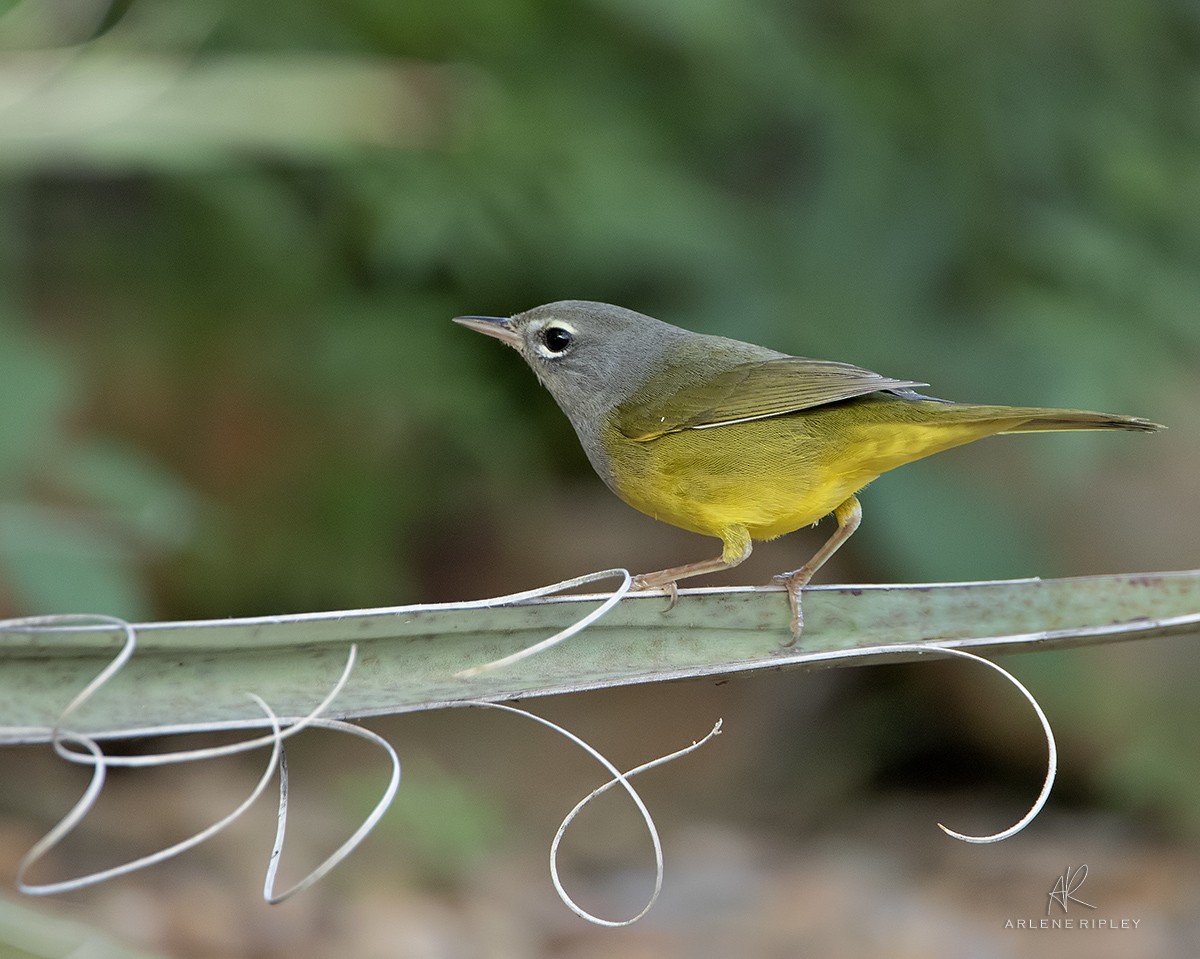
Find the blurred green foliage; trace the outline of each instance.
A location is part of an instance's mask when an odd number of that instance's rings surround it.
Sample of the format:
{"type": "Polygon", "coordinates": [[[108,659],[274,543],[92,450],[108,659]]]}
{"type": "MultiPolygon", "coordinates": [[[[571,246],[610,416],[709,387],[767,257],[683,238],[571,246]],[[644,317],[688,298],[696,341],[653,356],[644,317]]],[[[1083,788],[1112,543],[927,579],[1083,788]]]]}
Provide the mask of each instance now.
{"type": "Polygon", "coordinates": [[[144,617],[152,610],[135,563],[135,557],[179,546],[188,533],[193,512],[190,497],[174,479],[132,447],[77,434],[69,428],[68,411],[76,398],[77,372],[58,355],[37,340],[13,314],[0,308],[0,598],[20,610],[74,612],[101,610],[130,617],[144,617]]]}
{"type": "MultiPolygon", "coordinates": [[[[39,16],[36,3],[11,4],[0,34],[27,69],[1,68],[10,123],[0,122],[5,218],[6,360],[22,370],[3,384],[39,409],[9,405],[5,445],[52,442],[57,430],[110,433],[154,456],[212,505],[175,564],[155,569],[163,613],[259,612],[420,598],[409,558],[438,527],[495,513],[511,490],[551,471],[583,469],[549,404],[530,401],[525,374],[445,323],[456,312],[510,312],[558,297],[589,297],[624,303],[688,325],[935,381],[935,391],[966,398],[1155,412],[1147,374],[1200,351],[1200,143],[1183,83],[1194,83],[1196,20],[1186,4],[981,5],[640,0],[423,4],[299,2],[281,19],[269,4],[192,6],[140,1],[77,6],[74,24],[39,16]],[[376,100],[427,104],[417,131],[317,130],[354,109],[370,117],[376,100]],[[85,81],[109,110],[90,122],[55,91],[85,81]],[[195,120],[195,111],[255,117],[239,134],[195,120]],[[267,77],[305,74],[317,77],[282,99],[267,77]],[[160,86],[141,90],[136,65],[167,63],[160,86]],[[221,99],[206,84],[219,72],[238,95],[221,99]],[[136,119],[170,96],[156,126],[136,119]]],[[[1017,574],[1040,546],[996,489],[976,495],[954,471],[881,486],[870,525],[886,556],[902,556],[912,578],[1017,574]],[[920,520],[940,549],[906,551],[920,520]],[[1007,555],[979,559],[980,530],[1007,555]]],[[[5,579],[14,609],[63,609],[64,598],[22,581],[45,578],[10,560],[5,579]]],[[[128,610],[139,587],[127,576],[95,592],[73,577],[65,594],[128,610]]],[[[131,559],[117,551],[91,568],[99,583],[131,559]]],[[[29,454],[11,450],[4,475],[10,478],[29,454]]]]}
{"type": "MultiPolygon", "coordinates": [[[[443,769],[436,761],[421,755],[405,759],[405,787],[378,826],[377,838],[384,844],[394,867],[413,879],[429,886],[444,886],[463,879],[503,845],[512,827],[509,814],[495,797],[481,793],[475,785],[443,769]]],[[[362,773],[339,779],[339,796],[349,817],[368,815],[378,800],[378,777],[362,773]]]]}
{"type": "MultiPolygon", "coordinates": [[[[567,296],[615,301],[684,325],[933,382],[932,393],[982,401],[1108,409],[1156,418],[1200,358],[1200,70],[1200,20],[1193,2],[780,2],[776,0],[449,0],[433,3],[362,0],[177,5],[163,0],[80,1],[60,16],[36,0],[0,1],[0,598],[6,613],[82,610],[174,617],[349,607],[428,599],[427,572],[454,539],[486,540],[514,514],[532,519],[562,478],[588,473],[565,422],[513,357],[447,323],[455,313],[508,313],[567,296]]],[[[858,561],[906,579],[962,579],[1071,571],[1041,526],[1036,483],[951,462],[901,471],[869,491],[858,561]]],[[[1061,503],[1081,494],[1100,445],[1138,439],[1084,437],[1030,442],[1061,503]]]]}

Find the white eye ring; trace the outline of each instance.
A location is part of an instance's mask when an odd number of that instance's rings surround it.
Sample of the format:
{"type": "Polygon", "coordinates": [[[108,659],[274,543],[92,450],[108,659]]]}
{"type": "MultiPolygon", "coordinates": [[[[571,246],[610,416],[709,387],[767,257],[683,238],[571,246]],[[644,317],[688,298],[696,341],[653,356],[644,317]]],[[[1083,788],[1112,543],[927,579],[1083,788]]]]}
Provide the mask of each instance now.
{"type": "Polygon", "coordinates": [[[554,320],[544,324],[534,331],[535,341],[535,347],[539,355],[545,359],[554,360],[562,358],[570,348],[577,332],[573,326],[561,320],[554,320]]]}

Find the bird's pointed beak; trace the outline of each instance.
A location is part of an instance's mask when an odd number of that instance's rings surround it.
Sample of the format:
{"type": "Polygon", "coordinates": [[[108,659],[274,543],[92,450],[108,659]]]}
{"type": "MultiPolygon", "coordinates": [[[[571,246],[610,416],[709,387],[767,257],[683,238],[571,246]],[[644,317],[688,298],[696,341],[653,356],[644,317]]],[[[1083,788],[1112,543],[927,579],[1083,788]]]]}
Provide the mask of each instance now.
{"type": "Polygon", "coordinates": [[[511,319],[507,318],[482,316],[460,316],[453,318],[454,322],[473,330],[498,339],[510,347],[517,348],[520,343],[520,337],[517,331],[512,326],[511,319]]]}

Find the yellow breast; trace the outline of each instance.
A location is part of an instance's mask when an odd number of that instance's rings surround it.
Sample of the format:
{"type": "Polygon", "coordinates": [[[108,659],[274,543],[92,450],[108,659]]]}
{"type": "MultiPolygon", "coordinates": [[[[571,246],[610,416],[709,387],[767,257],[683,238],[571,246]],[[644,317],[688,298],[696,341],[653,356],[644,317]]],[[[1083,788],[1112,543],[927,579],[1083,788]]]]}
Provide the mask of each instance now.
{"type": "Polygon", "coordinates": [[[655,518],[698,533],[720,537],[721,531],[738,525],[746,528],[754,539],[769,539],[818,521],[874,476],[850,477],[830,463],[828,455],[800,431],[763,420],[718,428],[675,432],[642,444],[624,440],[610,448],[614,490],[629,504],[655,518]]]}
{"type": "Polygon", "coordinates": [[[655,518],[698,533],[720,537],[723,530],[743,526],[755,540],[771,539],[818,521],[886,470],[997,431],[996,423],[960,422],[933,409],[927,417],[912,416],[914,404],[866,401],[829,406],[788,415],[704,429],[687,429],[640,443],[609,432],[604,438],[611,465],[610,485],[627,503],[655,518]]]}

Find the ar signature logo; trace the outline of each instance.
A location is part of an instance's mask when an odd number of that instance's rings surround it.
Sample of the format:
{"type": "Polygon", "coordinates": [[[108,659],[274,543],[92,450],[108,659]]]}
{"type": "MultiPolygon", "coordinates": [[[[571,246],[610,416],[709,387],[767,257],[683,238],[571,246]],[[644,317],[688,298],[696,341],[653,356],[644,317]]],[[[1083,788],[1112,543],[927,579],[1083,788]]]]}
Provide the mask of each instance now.
{"type": "Polygon", "coordinates": [[[1067,913],[1069,904],[1073,903],[1093,910],[1097,907],[1080,899],[1075,895],[1087,877],[1088,869],[1086,864],[1073,870],[1070,866],[1058,879],[1048,895],[1047,916],[1051,911],[1052,907],[1056,902],[1061,908],[1063,913],[1067,913]]]}

